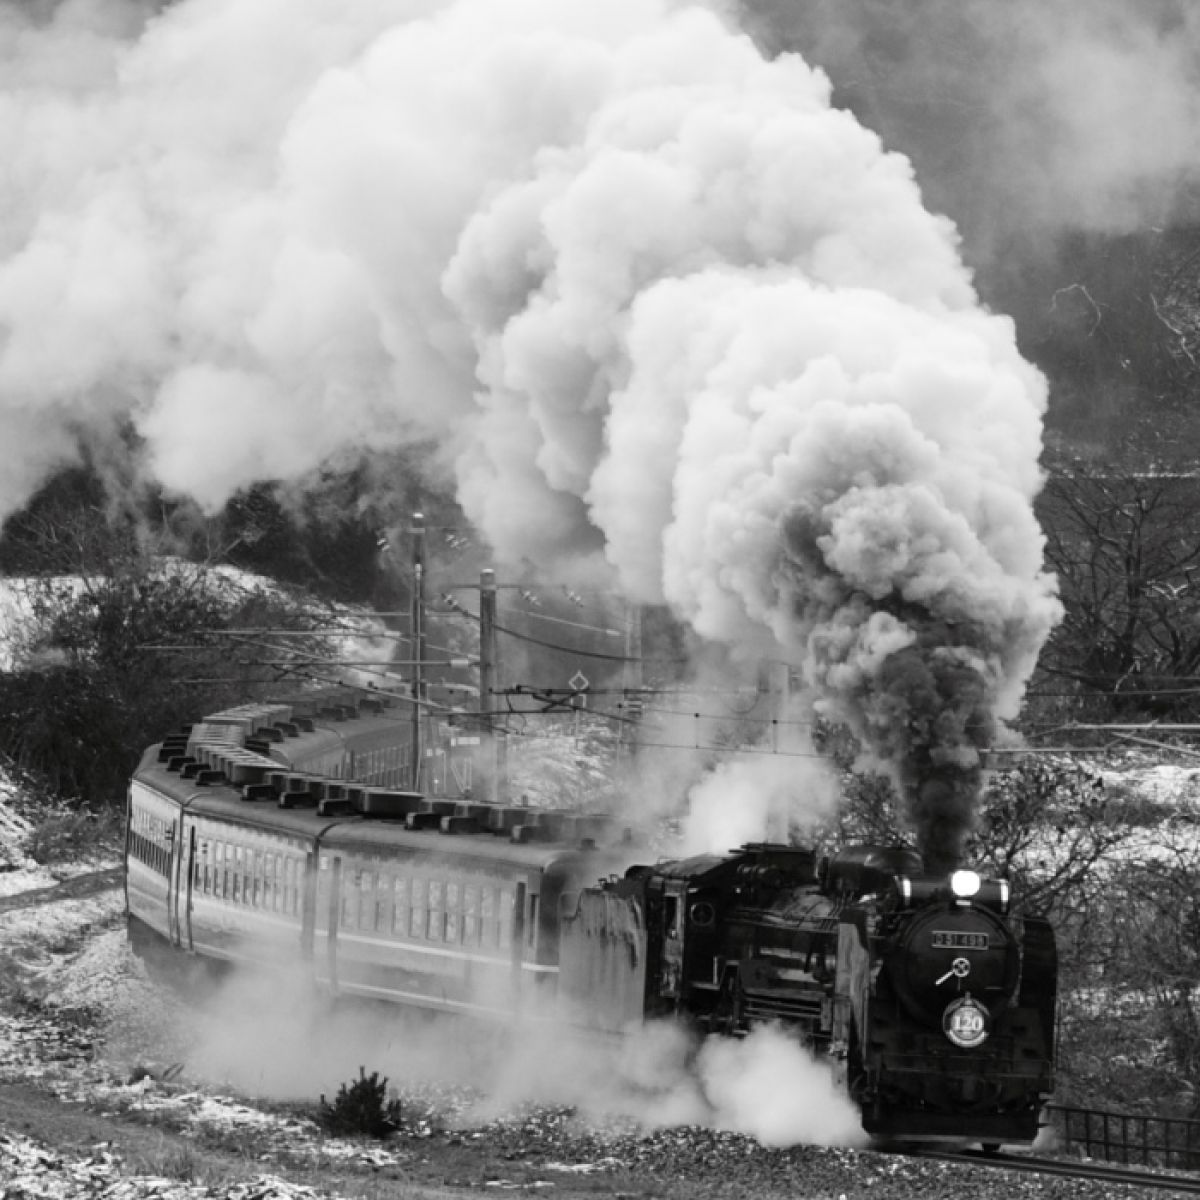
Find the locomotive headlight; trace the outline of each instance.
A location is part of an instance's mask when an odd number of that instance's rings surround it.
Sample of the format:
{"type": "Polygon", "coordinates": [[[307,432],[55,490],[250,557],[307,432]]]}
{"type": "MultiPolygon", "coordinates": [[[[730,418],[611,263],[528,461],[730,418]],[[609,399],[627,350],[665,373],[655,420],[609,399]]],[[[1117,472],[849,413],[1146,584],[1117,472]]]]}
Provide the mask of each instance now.
{"type": "Polygon", "coordinates": [[[990,1017],[985,1007],[967,995],[952,1002],[945,1010],[943,1016],[943,1030],[948,1039],[956,1046],[968,1049],[978,1047],[988,1038],[990,1031],[990,1017]]]}
{"type": "Polygon", "coordinates": [[[954,871],[950,877],[950,889],[958,899],[969,899],[977,895],[982,886],[982,880],[979,874],[972,870],[963,869],[954,871]]]}

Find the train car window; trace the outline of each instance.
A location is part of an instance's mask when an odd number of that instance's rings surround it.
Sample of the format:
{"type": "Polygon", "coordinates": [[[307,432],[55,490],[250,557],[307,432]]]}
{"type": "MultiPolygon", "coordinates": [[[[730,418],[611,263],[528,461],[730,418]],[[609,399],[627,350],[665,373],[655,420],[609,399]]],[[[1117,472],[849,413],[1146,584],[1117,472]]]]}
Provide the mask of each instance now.
{"type": "Polygon", "coordinates": [[[329,911],[329,898],[331,861],[326,855],[322,854],[318,856],[318,865],[315,888],[316,892],[316,911],[319,921],[324,925],[328,919],[329,911]]]}
{"type": "Polygon", "coordinates": [[[357,918],[357,897],[359,881],[359,871],[344,868],[342,872],[342,889],[340,923],[345,928],[352,928],[357,918]]]}
{"type": "Polygon", "coordinates": [[[263,870],[263,856],[261,851],[256,849],[247,851],[247,863],[249,870],[250,905],[258,909],[261,905],[261,886],[263,870]]]}
{"type": "Polygon", "coordinates": [[[484,885],[481,889],[480,907],[481,937],[482,944],[486,946],[494,946],[499,944],[499,930],[497,898],[497,889],[490,885],[484,885]]]}
{"type": "Polygon", "coordinates": [[[511,945],[514,919],[515,894],[511,889],[501,887],[498,894],[497,935],[497,945],[502,948],[511,945]]]}
{"type": "Polygon", "coordinates": [[[393,881],[393,900],[392,933],[403,936],[408,933],[409,911],[409,883],[405,878],[396,877],[393,881]]]}
{"type": "Polygon", "coordinates": [[[531,949],[536,945],[539,904],[540,897],[534,894],[529,896],[528,905],[528,919],[526,925],[526,944],[531,949]]]}
{"type": "Polygon", "coordinates": [[[228,900],[232,899],[233,882],[232,884],[233,866],[232,845],[224,842],[222,853],[222,898],[228,900]]]}
{"type": "Polygon", "coordinates": [[[446,941],[450,943],[457,943],[462,940],[461,929],[462,917],[461,894],[461,885],[456,882],[446,882],[446,896],[445,905],[446,909],[445,936],[446,941]]]}
{"type": "Polygon", "coordinates": [[[427,881],[422,878],[414,878],[412,882],[412,899],[410,925],[410,935],[415,938],[425,939],[426,935],[427,889],[427,881]]]}
{"type": "Polygon", "coordinates": [[[445,914],[445,890],[443,881],[432,878],[429,882],[429,904],[427,934],[430,941],[442,941],[444,936],[445,914]]]}
{"type": "Polygon", "coordinates": [[[479,886],[474,884],[467,884],[463,886],[462,910],[462,940],[465,945],[474,946],[479,944],[479,917],[480,903],[479,886]]]}
{"type": "Polygon", "coordinates": [[[376,875],[376,885],[374,894],[375,902],[373,917],[373,929],[378,932],[389,932],[392,927],[391,907],[392,903],[392,883],[386,872],[382,871],[376,875]]]}
{"type": "Polygon", "coordinates": [[[376,878],[374,872],[362,872],[357,919],[359,928],[366,930],[373,929],[375,902],[376,878]]]}
{"type": "Polygon", "coordinates": [[[240,846],[234,846],[231,865],[232,884],[230,900],[234,903],[240,903],[241,897],[241,887],[242,851],[240,846]]]}

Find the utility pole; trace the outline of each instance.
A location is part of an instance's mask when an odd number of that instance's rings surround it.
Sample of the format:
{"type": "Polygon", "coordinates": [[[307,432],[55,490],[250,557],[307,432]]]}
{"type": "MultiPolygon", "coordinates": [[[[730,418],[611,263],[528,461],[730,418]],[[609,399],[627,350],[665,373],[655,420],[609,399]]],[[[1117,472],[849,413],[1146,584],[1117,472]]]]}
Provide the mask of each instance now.
{"type": "Polygon", "coordinates": [[[492,725],[490,713],[491,693],[494,683],[496,644],[496,633],[495,628],[497,595],[494,569],[483,569],[480,574],[480,632],[479,655],[479,693],[478,700],[481,729],[489,732],[492,725]]]}
{"type": "Polygon", "coordinates": [[[417,512],[412,515],[413,555],[413,581],[411,591],[411,623],[413,672],[411,685],[412,707],[412,787],[416,792],[421,790],[424,744],[423,732],[426,685],[423,670],[426,654],[425,611],[426,606],[425,585],[426,528],[423,513],[417,512]]]}
{"type": "Polygon", "coordinates": [[[638,733],[637,723],[642,715],[644,678],[642,655],[642,608],[638,603],[626,602],[624,638],[624,660],[622,672],[623,710],[628,719],[619,724],[618,745],[631,756],[636,752],[638,733]]]}
{"type": "Polygon", "coordinates": [[[782,750],[780,729],[790,710],[791,698],[791,671],[788,662],[775,662],[768,665],[771,695],[771,748],[774,753],[778,753],[782,750]]]}
{"type": "Polygon", "coordinates": [[[488,800],[501,804],[507,797],[507,747],[504,731],[497,731],[492,714],[492,694],[498,670],[496,626],[497,588],[494,569],[482,569],[480,576],[480,622],[479,709],[481,733],[490,751],[489,790],[488,800]]]}

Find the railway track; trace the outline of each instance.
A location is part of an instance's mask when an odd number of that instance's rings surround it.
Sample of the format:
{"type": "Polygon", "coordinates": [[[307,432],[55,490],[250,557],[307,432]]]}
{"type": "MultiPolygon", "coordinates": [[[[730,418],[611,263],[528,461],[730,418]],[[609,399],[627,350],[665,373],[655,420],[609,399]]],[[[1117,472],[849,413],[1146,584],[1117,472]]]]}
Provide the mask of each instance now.
{"type": "Polygon", "coordinates": [[[1200,1175],[1190,1175],[1110,1164],[1026,1155],[963,1150],[943,1150],[932,1148],[906,1151],[909,1156],[991,1168],[999,1168],[1032,1174],[1171,1191],[1181,1194],[1200,1194],[1200,1175]]]}

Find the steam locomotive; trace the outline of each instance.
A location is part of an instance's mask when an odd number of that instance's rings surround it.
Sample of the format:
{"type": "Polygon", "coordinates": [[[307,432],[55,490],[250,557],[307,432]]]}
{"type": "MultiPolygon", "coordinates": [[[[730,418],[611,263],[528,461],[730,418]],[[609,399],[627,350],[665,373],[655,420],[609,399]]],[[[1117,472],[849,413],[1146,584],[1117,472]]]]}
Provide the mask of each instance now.
{"type": "Polygon", "coordinates": [[[929,876],[913,850],[855,845],[819,861],[810,850],[756,843],[731,852],[649,864],[629,829],[605,817],[425,797],[400,785],[412,775],[407,725],[380,700],[346,690],[315,693],[220,712],[146,752],[130,784],[126,847],[128,924],[136,948],[167,947],[213,960],[296,967],[330,991],[504,1020],[522,1007],[554,1008],[607,1034],[653,1018],[683,1020],[704,1033],[742,1036],[764,1022],[784,1026],[831,1063],[860,1110],[865,1131],[885,1139],[946,1139],[994,1144],[1031,1141],[1051,1089],[1056,972],[1053,932],[1044,920],[1010,913],[1007,885],[966,871],[929,876]]]}
{"type": "Polygon", "coordinates": [[[1042,1107],[1052,1090],[1056,961],[1053,931],[1044,919],[1010,915],[1008,885],[963,869],[946,876],[926,875],[917,853],[903,847],[850,846],[819,862],[808,849],[753,843],[731,853],[630,868],[622,877],[585,889],[562,916],[561,988],[589,997],[614,1029],[634,1018],[683,1015],[707,1031],[742,1036],[759,1023],[778,1022],[832,1062],[860,1111],[864,1130],[883,1140],[942,1139],[980,1141],[987,1147],[1035,1139],[1042,1107]]]}

